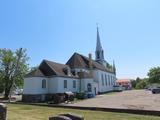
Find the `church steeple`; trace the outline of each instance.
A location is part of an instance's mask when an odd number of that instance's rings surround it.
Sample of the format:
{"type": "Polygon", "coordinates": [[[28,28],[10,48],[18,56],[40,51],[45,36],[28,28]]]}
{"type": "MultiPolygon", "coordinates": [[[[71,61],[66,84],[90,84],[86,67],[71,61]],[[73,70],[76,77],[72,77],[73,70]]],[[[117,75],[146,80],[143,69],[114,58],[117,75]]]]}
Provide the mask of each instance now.
{"type": "Polygon", "coordinates": [[[97,41],[95,54],[96,58],[96,61],[104,61],[104,54],[103,50],[100,39],[99,30],[98,25],[97,28],[97,41]]]}

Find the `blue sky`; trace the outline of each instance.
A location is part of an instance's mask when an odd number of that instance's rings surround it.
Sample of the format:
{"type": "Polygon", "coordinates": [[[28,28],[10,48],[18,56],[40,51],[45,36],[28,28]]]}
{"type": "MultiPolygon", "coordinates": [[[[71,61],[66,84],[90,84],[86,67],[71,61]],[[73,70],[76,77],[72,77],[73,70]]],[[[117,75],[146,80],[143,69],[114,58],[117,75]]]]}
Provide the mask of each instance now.
{"type": "Polygon", "coordinates": [[[96,41],[96,24],[98,21],[100,29],[99,29],[101,40],[105,55],[106,60],[110,63],[115,60],[117,71],[117,78],[135,78],[138,76],[145,77],[149,69],[160,64],[160,6],[160,0],[0,0],[0,48],[9,48],[14,50],[20,47],[26,48],[28,53],[30,66],[38,65],[42,59],[47,59],[62,63],[66,63],[69,58],[74,52],[78,52],[87,56],[88,56],[88,53],[92,53],[94,58],[94,56],[96,41]]]}

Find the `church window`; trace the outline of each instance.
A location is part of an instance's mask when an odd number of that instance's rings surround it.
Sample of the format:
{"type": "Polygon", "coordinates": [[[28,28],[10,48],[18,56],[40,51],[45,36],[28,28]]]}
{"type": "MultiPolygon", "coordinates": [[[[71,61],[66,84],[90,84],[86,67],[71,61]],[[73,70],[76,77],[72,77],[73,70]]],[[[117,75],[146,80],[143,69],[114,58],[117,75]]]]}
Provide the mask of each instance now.
{"type": "Polygon", "coordinates": [[[111,75],[111,85],[113,85],[113,77],[111,75]]]}
{"type": "Polygon", "coordinates": [[[46,88],[46,80],[44,78],[42,81],[42,88],[46,88]]]}
{"type": "Polygon", "coordinates": [[[112,85],[114,85],[114,77],[112,75],[112,85]]]}
{"type": "Polygon", "coordinates": [[[76,82],[77,81],[73,80],[73,88],[76,88],[76,82]]]}
{"type": "Polygon", "coordinates": [[[110,76],[110,85],[112,85],[112,76],[110,76]]]}
{"type": "Polygon", "coordinates": [[[113,85],[116,85],[115,81],[116,79],[117,78],[113,77],[113,83],[114,81],[113,85]]]}
{"type": "Polygon", "coordinates": [[[110,87],[110,76],[108,74],[108,79],[109,85],[110,87]]]}
{"type": "Polygon", "coordinates": [[[67,80],[64,80],[64,88],[67,88],[67,80]]]}
{"type": "Polygon", "coordinates": [[[102,73],[101,78],[103,87],[104,85],[104,77],[102,73]]]}
{"type": "Polygon", "coordinates": [[[97,51],[97,59],[100,59],[100,53],[101,52],[97,51]]]}
{"type": "Polygon", "coordinates": [[[89,84],[88,82],[87,87],[88,92],[92,92],[92,87],[90,82],[89,84]]]}
{"type": "Polygon", "coordinates": [[[105,75],[105,83],[107,87],[107,75],[105,75]]]}

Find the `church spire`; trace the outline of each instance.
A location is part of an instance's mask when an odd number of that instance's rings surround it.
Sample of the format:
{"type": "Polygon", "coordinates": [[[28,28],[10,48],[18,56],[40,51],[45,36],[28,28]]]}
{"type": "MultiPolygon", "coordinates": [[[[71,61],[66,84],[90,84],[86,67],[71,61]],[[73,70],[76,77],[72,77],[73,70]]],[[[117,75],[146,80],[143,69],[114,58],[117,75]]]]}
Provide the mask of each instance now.
{"type": "Polygon", "coordinates": [[[97,28],[97,41],[95,54],[96,58],[96,61],[100,61],[100,62],[104,61],[104,55],[103,50],[100,39],[99,30],[98,25],[97,28]]]}
{"type": "Polygon", "coordinates": [[[99,29],[97,25],[97,40],[96,51],[101,51],[102,49],[101,42],[100,42],[99,29]]]}

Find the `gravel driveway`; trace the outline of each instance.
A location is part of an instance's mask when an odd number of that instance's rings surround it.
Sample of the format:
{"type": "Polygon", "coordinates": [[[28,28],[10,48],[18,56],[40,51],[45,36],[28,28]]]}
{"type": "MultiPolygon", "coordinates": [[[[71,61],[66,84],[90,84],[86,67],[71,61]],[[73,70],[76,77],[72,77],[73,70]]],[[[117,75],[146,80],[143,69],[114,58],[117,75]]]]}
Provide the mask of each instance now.
{"type": "Polygon", "coordinates": [[[72,106],[76,106],[93,107],[98,107],[115,108],[120,108],[135,109],[152,110],[160,110],[160,94],[152,94],[151,91],[141,90],[132,90],[128,91],[124,91],[119,93],[100,95],[99,95],[95,98],[84,100],[73,104],[69,104],[72,106]]]}

